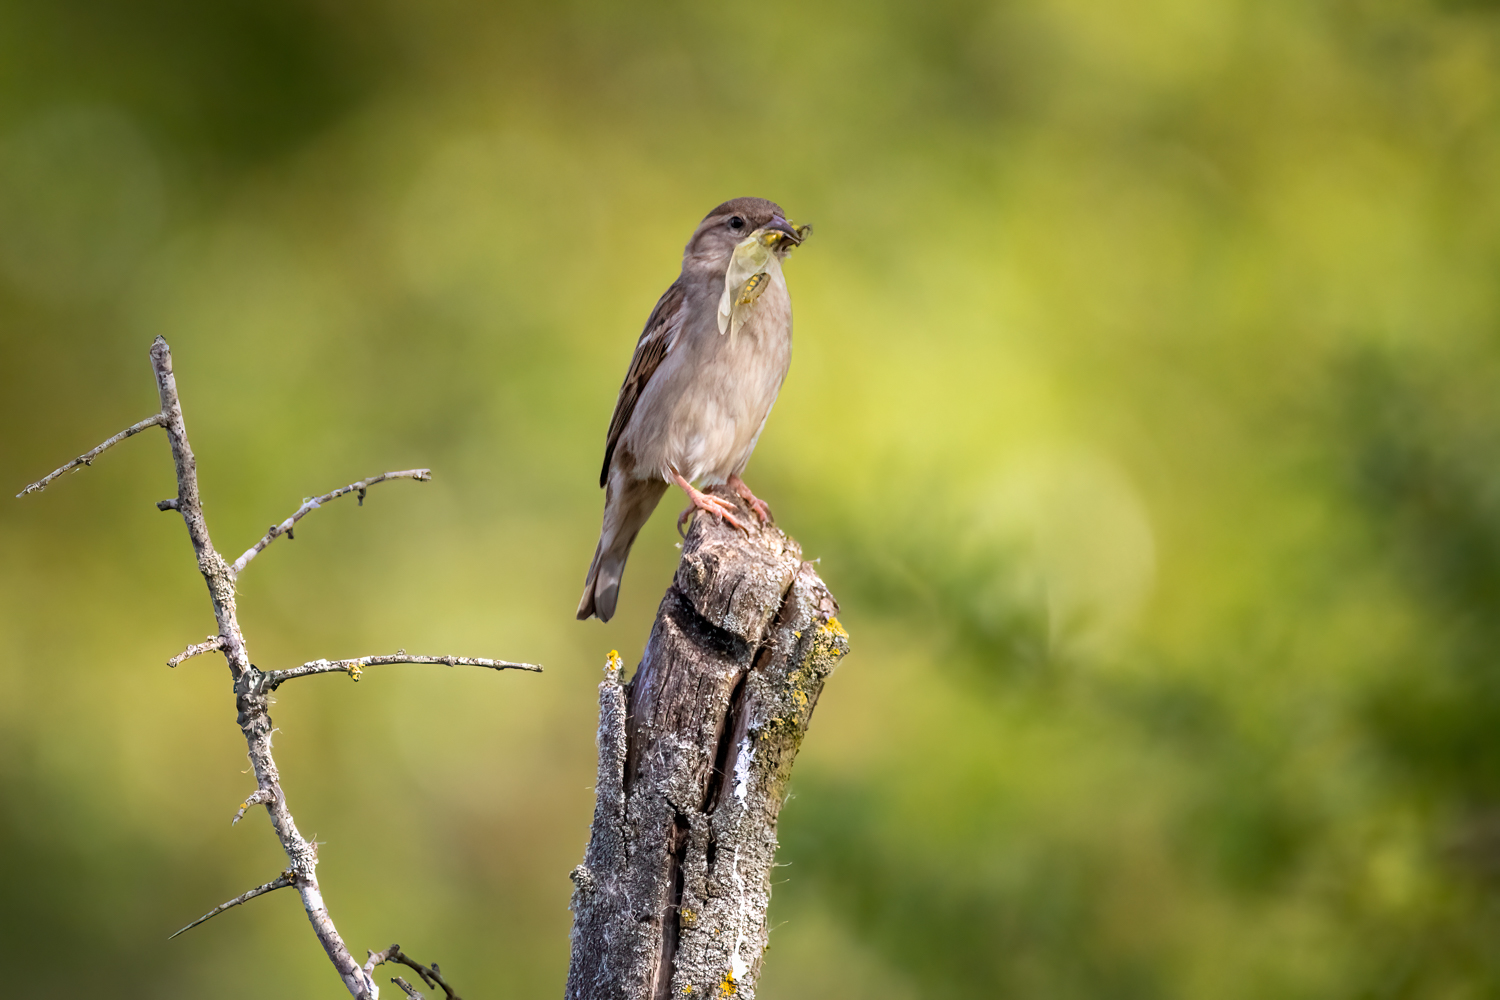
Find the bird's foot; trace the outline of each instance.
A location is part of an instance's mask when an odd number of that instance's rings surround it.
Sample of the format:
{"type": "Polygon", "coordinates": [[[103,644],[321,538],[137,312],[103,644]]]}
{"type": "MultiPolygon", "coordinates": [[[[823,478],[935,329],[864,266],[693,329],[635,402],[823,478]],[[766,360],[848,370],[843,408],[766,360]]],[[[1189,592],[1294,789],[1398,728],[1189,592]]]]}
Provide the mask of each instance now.
{"type": "Polygon", "coordinates": [[[728,484],[748,505],[755,513],[763,525],[772,519],[769,507],[753,493],[738,474],[729,476],[728,484]]]}
{"type": "Polygon", "coordinates": [[[694,510],[704,511],[748,534],[750,529],[734,516],[734,507],[729,501],[699,491],[680,475],[674,473],[673,477],[676,482],[687,494],[692,503],[679,516],[677,524],[680,534],[683,530],[683,525],[694,510]]]}

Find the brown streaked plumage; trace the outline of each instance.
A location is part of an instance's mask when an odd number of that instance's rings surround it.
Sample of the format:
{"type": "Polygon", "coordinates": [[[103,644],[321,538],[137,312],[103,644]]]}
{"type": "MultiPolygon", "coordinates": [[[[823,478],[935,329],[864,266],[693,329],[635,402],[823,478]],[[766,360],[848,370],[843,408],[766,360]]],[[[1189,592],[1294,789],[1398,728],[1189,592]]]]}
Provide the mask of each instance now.
{"type": "Polygon", "coordinates": [[[632,359],[620,391],[607,434],[606,448],[600,475],[599,487],[606,488],[610,464],[621,433],[633,412],[641,391],[666,355],[668,324],[676,318],[684,300],[683,285],[680,276],[660,298],[649,317],[632,359]]]}
{"type": "Polygon", "coordinates": [[[775,202],[743,197],[719,205],[702,220],[685,248],[681,273],[658,301],[639,339],[610,422],[600,482],[607,492],[601,535],[578,608],[579,619],[595,616],[607,621],[614,613],[623,569],[633,541],[671,482],[683,487],[694,508],[743,527],[726,502],[698,491],[691,483],[730,484],[764,522],[770,512],[740,479],[788,369],[791,349],[791,307],[780,263],[809,230],[792,226],[775,202]],[[736,286],[726,290],[726,277],[736,286]]]}

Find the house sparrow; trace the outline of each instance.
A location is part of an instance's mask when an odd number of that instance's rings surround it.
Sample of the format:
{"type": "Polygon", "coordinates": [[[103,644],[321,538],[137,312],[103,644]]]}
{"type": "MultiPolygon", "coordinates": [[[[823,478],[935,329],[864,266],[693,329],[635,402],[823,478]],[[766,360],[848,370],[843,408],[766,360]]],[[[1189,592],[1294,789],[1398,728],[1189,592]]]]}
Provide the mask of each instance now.
{"type": "Polygon", "coordinates": [[[788,222],[778,204],[760,198],[740,198],[720,204],[703,219],[685,248],[681,274],[658,301],[637,344],[609,426],[600,484],[607,490],[601,535],[576,614],[580,621],[594,615],[605,622],[614,615],[623,568],[636,536],[671,483],[683,488],[691,502],[678,524],[696,509],[748,531],[729,502],[699,491],[692,484],[728,484],[764,523],[771,512],[740,479],[787,372],[791,353],[791,307],[780,263],[811,231],[788,222]]]}

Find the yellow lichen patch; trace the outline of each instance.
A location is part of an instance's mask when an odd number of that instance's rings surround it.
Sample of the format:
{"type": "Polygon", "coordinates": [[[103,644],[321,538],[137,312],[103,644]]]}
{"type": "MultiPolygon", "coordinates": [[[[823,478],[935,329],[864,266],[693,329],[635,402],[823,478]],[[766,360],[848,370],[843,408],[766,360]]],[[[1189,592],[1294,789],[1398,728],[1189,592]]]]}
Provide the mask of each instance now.
{"type": "Polygon", "coordinates": [[[831,618],[819,628],[813,642],[813,648],[807,664],[810,669],[819,674],[825,674],[831,670],[848,650],[850,645],[848,633],[836,618],[831,618]]]}
{"type": "Polygon", "coordinates": [[[808,697],[802,690],[792,690],[791,699],[798,708],[805,708],[808,703],[808,697]]]}
{"type": "Polygon", "coordinates": [[[691,909],[683,906],[680,910],[680,922],[682,926],[690,928],[696,926],[697,920],[697,913],[691,909]]]}
{"type": "Polygon", "coordinates": [[[361,662],[357,660],[348,668],[348,674],[354,682],[359,682],[362,672],[361,662]]]}
{"type": "Polygon", "coordinates": [[[737,983],[732,971],[726,971],[719,985],[719,997],[731,997],[737,995],[737,983]]]}
{"type": "Polygon", "coordinates": [[[618,651],[612,649],[608,655],[605,667],[605,672],[607,677],[615,677],[622,668],[622,659],[618,651]]]}

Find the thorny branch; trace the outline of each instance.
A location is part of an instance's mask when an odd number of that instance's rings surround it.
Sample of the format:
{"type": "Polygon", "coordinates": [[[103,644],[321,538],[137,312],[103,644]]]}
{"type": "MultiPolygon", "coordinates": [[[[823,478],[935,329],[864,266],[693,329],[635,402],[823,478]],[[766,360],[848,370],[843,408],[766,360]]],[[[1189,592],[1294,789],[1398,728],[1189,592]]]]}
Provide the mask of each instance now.
{"type": "Polygon", "coordinates": [[[383,473],[332,491],[319,497],[308,499],[289,517],[279,524],[271,526],[266,535],[237,559],[231,567],[232,573],[237,576],[247,564],[278,537],[285,535],[290,539],[294,539],[293,530],[295,524],[313,510],[319,509],[321,505],[353,492],[358,492],[358,503],[361,507],[368,487],[388,480],[405,478],[420,481],[431,481],[431,472],[427,468],[383,473]]]}
{"type": "MultiPolygon", "coordinates": [[[[369,972],[377,962],[363,968],[353,959],[330,918],[316,878],[317,849],[299,833],[286,801],[271,746],[272,723],[268,713],[269,693],[287,679],[342,670],[357,679],[362,666],[391,663],[435,663],[539,671],[535,665],[499,660],[450,656],[410,656],[405,653],[340,661],[317,660],[288,670],[263,672],[252,665],[237,616],[235,576],[281,533],[291,537],[295,523],[322,504],[354,491],[362,502],[366,488],[392,478],[431,479],[429,470],[407,470],[374,476],[307,501],[231,565],[213,546],[205,520],[196,472],[196,460],[189,445],[168,344],[158,336],[150,349],[161,405],[160,412],[126,429],[25,489],[18,496],[36,492],[70,470],[88,464],[106,449],[154,425],[164,427],[173,453],[178,496],[156,503],[160,511],[176,511],[182,515],[213,605],[219,632],[168,661],[171,667],[192,656],[213,651],[222,652],[229,667],[238,711],[237,722],[246,740],[257,787],[236,812],[235,824],[251,806],[263,805],[290,864],[278,878],[221,905],[176,933],[173,937],[255,897],[286,887],[296,887],[313,930],[351,995],[358,1000],[373,1000],[379,993],[369,972]]],[[[451,1000],[458,1000],[434,966],[429,969],[407,959],[393,945],[391,958],[413,967],[427,984],[441,986],[451,1000]]]]}

